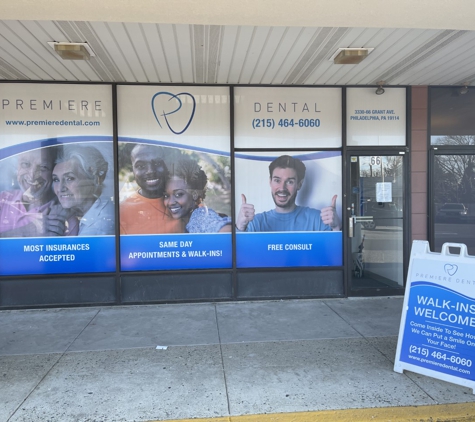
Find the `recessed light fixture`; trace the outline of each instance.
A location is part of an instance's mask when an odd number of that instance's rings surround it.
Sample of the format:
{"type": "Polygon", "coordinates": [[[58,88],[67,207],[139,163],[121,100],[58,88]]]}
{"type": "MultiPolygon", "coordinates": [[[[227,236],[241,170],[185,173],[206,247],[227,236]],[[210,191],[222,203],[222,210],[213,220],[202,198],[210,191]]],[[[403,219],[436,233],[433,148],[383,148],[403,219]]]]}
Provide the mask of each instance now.
{"type": "Polygon", "coordinates": [[[364,60],[375,48],[339,48],[330,58],[329,60],[334,62],[334,64],[357,64],[364,60]]]}
{"type": "Polygon", "coordinates": [[[55,42],[47,42],[63,60],[88,60],[95,55],[91,47],[86,43],[55,42]]]}

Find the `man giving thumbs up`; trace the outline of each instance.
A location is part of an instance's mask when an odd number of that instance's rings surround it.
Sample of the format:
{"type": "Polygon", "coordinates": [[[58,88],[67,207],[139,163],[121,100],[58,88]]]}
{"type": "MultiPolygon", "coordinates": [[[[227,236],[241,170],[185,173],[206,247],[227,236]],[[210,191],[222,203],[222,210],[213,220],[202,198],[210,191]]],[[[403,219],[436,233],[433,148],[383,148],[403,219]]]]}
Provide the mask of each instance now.
{"type": "Polygon", "coordinates": [[[320,211],[312,208],[299,206],[295,203],[297,195],[303,184],[306,170],[305,166],[301,160],[287,155],[283,155],[274,160],[269,166],[271,195],[275,204],[275,209],[261,213],[255,214],[254,205],[248,204],[245,195],[241,194],[242,204],[236,220],[236,230],[241,231],[255,232],[304,231],[338,231],[342,228],[336,210],[337,195],[333,196],[330,206],[324,208],[320,211]]]}

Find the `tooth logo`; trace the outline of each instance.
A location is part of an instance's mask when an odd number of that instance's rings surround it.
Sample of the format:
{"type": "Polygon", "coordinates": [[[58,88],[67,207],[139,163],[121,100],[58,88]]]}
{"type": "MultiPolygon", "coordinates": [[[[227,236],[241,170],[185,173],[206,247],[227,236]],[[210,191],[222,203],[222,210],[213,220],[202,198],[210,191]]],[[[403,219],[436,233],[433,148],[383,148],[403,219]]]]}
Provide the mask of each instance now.
{"type": "Polygon", "coordinates": [[[172,133],[179,135],[185,132],[190,125],[193,119],[196,107],[196,102],[194,97],[189,93],[184,92],[176,94],[173,94],[169,92],[157,92],[152,98],[151,103],[153,114],[159,125],[162,129],[162,123],[166,124],[172,133]],[[191,99],[191,108],[190,104],[185,102],[187,98],[191,99]],[[183,128],[182,131],[178,129],[183,128]]]}
{"type": "Polygon", "coordinates": [[[454,264],[445,264],[444,269],[447,274],[451,276],[452,276],[457,272],[458,268],[458,266],[454,264]]]}

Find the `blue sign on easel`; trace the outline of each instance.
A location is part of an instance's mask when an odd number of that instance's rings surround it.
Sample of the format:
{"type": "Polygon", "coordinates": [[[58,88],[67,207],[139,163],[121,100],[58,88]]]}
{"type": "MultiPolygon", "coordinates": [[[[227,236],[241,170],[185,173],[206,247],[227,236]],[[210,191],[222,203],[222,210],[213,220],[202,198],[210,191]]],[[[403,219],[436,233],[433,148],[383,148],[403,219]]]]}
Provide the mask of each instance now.
{"type": "Polygon", "coordinates": [[[427,241],[413,241],[399,334],[394,370],[400,373],[407,370],[475,389],[475,256],[468,256],[466,244],[444,243],[441,253],[430,252],[429,245],[427,241]],[[459,248],[460,254],[450,253],[448,248],[459,248]]]}

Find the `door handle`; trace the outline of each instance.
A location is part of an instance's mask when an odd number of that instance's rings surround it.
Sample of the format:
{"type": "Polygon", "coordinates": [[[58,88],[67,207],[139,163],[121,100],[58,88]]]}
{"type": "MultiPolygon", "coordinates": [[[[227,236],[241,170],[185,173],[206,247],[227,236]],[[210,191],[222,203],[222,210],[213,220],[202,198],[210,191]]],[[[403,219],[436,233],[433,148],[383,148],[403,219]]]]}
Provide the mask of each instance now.
{"type": "Polygon", "coordinates": [[[354,230],[355,218],[356,217],[353,216],[349,217],[349,224],[348,237],[352,238],[353,236],[354,238],[354,230]]]}
{"type": "Polygon", "coordinates": [[[362,223],[366,222],[373,221],[374,217],[372,216],[355,216],[355,222],[362,223]]]}

